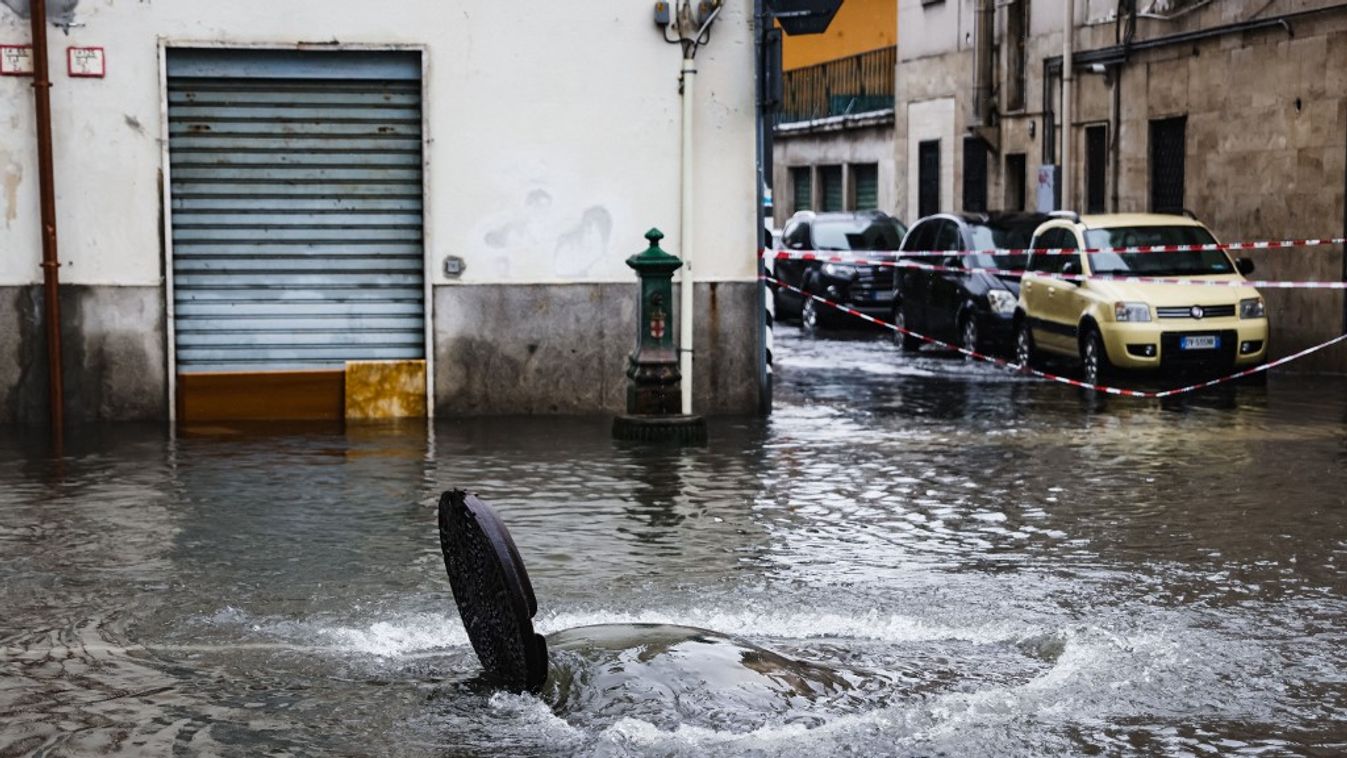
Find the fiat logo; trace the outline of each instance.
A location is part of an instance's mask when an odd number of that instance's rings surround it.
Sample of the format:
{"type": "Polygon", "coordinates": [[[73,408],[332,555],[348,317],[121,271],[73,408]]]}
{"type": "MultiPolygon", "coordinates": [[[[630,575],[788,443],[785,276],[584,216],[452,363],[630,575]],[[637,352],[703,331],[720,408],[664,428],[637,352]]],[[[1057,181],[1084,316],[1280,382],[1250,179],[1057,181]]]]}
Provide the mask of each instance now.
{"type": "Polygon", "coordinates": [[[1204,316],[1204,309],[1200,306],[1193,306],[1190,310],[1190,315],[1195,319],[1202,319],[1204,316]]]}

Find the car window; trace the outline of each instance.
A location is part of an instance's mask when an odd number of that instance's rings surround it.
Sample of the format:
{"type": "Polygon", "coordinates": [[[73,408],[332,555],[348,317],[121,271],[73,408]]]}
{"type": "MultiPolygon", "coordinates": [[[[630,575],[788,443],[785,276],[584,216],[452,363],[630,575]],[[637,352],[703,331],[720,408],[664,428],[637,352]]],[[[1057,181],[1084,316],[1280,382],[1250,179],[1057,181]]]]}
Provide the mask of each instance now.
{"type": "Polygon", "coordinates": [[[804,249],[808,247],[808,225],[799,221],[795,221],[788,224],[783,234],[783,238],[787,247],[793,249],[804,249]]]}
{"type": "Polygon", "coordinates": [[[931,249],[931,234],[937,223],[932,221],[919,222],[907,235],[902,244],[902,251],[926,251],[931,249]]]}
{"type": "MultiPolygon", "coordinates": [[[[1032,244],[1036,248],[1059,249],[1069,250],[1078,248],[1076,237],[1072,231],[1064,227],[1053,227],[1035,239],[1032,244]]],[[[1043,273],[1060,273],[1068,261],[1076,260],[1076,273],[1080,272],[1079,256],[1050,255],[1036,254],[1031,256],[1028,265],[1030,270],[1043,273]]]]}
{"type": "MultiPolygon", "coordinates": [[[[1116,274],[1120,273],[1159,276],[1218,274],[1229,274],[1236,270],[1225,252],[1218,250],[1206,250],[1157,254],[1135,253],[1090,253],[1091,271],[1102,274],[1116,274]]],[[[1205,228],[1194,226],[1146,226],[1090,230],[1086,232],[1087,243],[1090,248],[1116,247],[1129,247],[1147,245],[1189,245],[1210,244],[1216,242],[1205,228]]]]}
{"type": "Polygon", "coordinates": [[[890,251],[898,249],[902,239],[902,228],[894,219],[884,216],[863,216],[852,218],[815,219],[812,230],[816,250],[857,251],[890,251]]]}
{"type": "Polygon", "coordinates": [[[958,251],[962,249],[962,242],[958,227],[955,223],[946,220],[939,223],[933,249],[940,251],[958,251]]]}
{"type": "MultiPolygon", "coordinates": [[[[967,225],[972,239],[972,249],[978,251],[992,250],[1021,249],[1030,247],[1034,228],[1034,221],[1008,222],[967,225]]],[[[965,257],[968,266],[995,268],[1007,270],[1021,270],[1026,268],[1028,256],[1023,254],[993,254],[981,253],[965,257]]]]}

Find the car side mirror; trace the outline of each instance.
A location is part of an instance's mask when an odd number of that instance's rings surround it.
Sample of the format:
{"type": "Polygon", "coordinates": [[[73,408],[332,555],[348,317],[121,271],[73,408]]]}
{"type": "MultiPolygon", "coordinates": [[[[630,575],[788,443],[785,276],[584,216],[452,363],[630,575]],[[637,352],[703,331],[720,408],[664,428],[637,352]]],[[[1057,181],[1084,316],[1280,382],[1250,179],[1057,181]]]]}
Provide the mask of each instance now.
{"type": "Polygon", "coordinates": [[[1236,270],[1242,275],[1246,276],[1250,274],[1256,269],[1252,259],[1245,257],[1240,257],[1235,262],[1236,270]]]}

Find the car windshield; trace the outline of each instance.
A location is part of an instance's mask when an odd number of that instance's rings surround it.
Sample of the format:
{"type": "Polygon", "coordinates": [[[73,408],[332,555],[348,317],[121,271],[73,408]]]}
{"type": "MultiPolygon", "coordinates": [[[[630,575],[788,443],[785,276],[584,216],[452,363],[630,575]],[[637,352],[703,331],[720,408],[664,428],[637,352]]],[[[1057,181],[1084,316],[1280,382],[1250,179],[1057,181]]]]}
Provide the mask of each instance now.
{"type": "MultiPolygon", "coordinates": [[[[1029,247],[1037,221],[1018,224],[994,225],[969,225],[974,250],[1002,249],[1023,249],[1029,247]]],[[[1023,270],[1027,262],[1027,255],[995,255],[984,253],[965,256],[966,265],[970,267],[994,268],[1012,270],[1023,270]]]]}
{"type": "Polygon", "coordinates": [[[864,218],[817,220],[813,226],[813,236],[816,249],[823,250],[858,251],[897,251],[906,230],[897,220],[885,217],[879,218],[864,218]]]}
{"type": "MultiPolygon", "coordinates": [[[[1166,253],[1095,253],[1089,255],[1091,271],[1097,274],[1131,274],[1155,276],[1171,276],[1229,274],[1235,270],[1228,256],[1219,250],[1166,253]]],[[[1190,245],[1215,243],[1214,239],[1204,228],[1195,226],[1142,226],[1090,230],[1085,233],[1086,245],[1091,248],[1126,247],[1149,245],[1190,245]]]]}

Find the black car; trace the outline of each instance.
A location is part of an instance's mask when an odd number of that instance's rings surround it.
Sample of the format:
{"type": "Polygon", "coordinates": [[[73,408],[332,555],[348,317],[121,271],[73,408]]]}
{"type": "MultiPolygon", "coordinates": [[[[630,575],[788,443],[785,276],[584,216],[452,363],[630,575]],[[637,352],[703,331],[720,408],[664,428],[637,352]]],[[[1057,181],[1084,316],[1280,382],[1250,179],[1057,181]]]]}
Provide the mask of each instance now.
{"type": "MultiPolygon", "coordinates": [[[[788,251],[817,251],[824,254],[834,251],[847,257],[893,258],[907,229],[900,221],[882,212],[872,211],[816,213],[801,210],[788,221],[782,233],[783,248],[788,251]],[[888,251],[880,255],[874,251],[888,251]]],[[[774,261],[775,276],[783,282],[880,318],[887,318],[893,309],[894,269],[890,267],[783,259],[774,261]]],[[[820,326],[841,325],[861,325],[859,320],[784,288],[778,288],[775,293],[776,319],[799,318],[802,328],[812,330],[820,326]]]]}
{"type": "MultiPolygon", "coordinates": [[[[902,251],[950,251],[947,256],[909,258],[912,262],[945,266],[959,270],[946,272],[907,268],[899,268],[892,317],[895,323],[932,338],[957,344],[969,350],[1007,355],[1014,350],[1013,318],[1019,293],[1019,277],[973,272],[977,268],[1023,270],[1027,255],[992,255],[978,250],[1027,248],[1037,227],[1052,217],[1037,213],[937,214],[920,220],[908,232],[901,245],[902,251]]],[[[917,350],[922,340],[895,332],[895,341],[905,350],[917,350]]]]}

